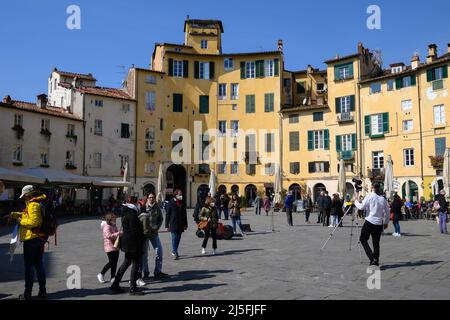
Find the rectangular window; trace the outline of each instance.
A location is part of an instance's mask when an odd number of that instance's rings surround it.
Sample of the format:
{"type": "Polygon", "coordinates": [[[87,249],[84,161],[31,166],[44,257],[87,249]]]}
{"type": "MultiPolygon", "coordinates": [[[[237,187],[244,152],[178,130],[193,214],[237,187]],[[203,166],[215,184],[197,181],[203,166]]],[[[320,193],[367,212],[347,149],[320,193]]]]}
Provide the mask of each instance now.
{"type": "Polygon", "coordinates": [[[200,62],[199,65],[199,78],[202,79],[209,80],[210,78],[210,63],[208,62],[200,62]]]}
{"type": "Polygon", "coordinates": [[[173,76],[175,77],[182,78],[183,76],[183,61],[181,60],[173,60],[173,76]]]}
{"type": "Polygon", "coordinates": [[[219,84],[219,100],[225,100],[227,96],[227,84],[219,84]]]}
{"type": "Polygon", "coordinates": [[[155,136],[155,128],[153,127],[149,127],[151,128],[146,128],[145,135],[145,151],[155,151],[155,140],[154,142],[155,136]]]}
{"type": "Polygon", "coordinates": [[[201,40],[201,49],[207,49],[208,47],[208,41],[206,40],[201,40]]]}
{"type": "Polygon", "coordinates": [[[232,84],[231,85],[231,100],[238,100],[239,98],[239,84],[235,83],[234,83],[232,84]]]}
{"type": "Polygon", "coordinates": [[[314,112],[313,115],[313,122],[318,122],[323,121],[323,114],[324,116],[323,112],[314,112]]]}
{"type": "Polygon", "coordinates": [[[289,124],[295,124],[299,123],[299,114],[292,114],[294,115],[289,115],[289,124]]]}
{"type": "Polygon", "coordinates": [[[224,69],[226,70],[230,70],[234,69],[234,62],[233,58],[225,58],[224,61],[224,69]]]}
{"type": "Polygon", "coordinates": [[[414,166],[415,163],[414,158],[414,149],[404,149],[404,165],[405,167],[409,167],[414,166]]]}
{"type": "Polygon", "coordinates": [[[402,101],[402,111],[407,112],[407,111],[411,111],[412,109],[412,100],[406,100],[402,101]]]}
{"type": "Polygon", "coordinates": [[[255,95],[246,95],[246,113],[255,113],[255,95]]]}
{"type": "Polygon", "coordinates": [[[373,163],[373,169],[383,169],[384,167],[384,152],[380,151],[378,152],[374,152],[372,153],[373,163]]]}
{"type": "Polygon", "coordinates": [[[247,164],[246,167],[246,174],[249,175],[255,175],[256,173],[256,164],[247,164]]]}
{"type": "Polygon", "coordinates": [[[427,82],[437,81],[448,78],[448,65],[446,65],[441,67],[430,69],[427,70],[427,82]]]}
{"type": "Polygon", "coordinates": [[[156,84],[156,77],[153,75],[147,75],[145,79],[145,82],[148,84],[156,84]]]}
{"type": "Polygon", "coordinates": [[[205,95],[201,95],[199,98],[199,113],[202,114],[208,114],[209,112],[209,96],[205,95]]]}
{"type": "Polygon", "coordinates": [[[274,94],[272,93],[268,93],[270,94],[265,94],[265,111],[266,113],[270,112],[274,112],[274,94]]]}
{"type": "Polygon", "coordinates": [[[274,175],[274,171],[275,165],[272,163],[268,163],[270,164],[265,164],[265,174],[267,175],[272,176],[274,175]]]}
{"type": "Polygon", "coordinates": [[[316,85],[316,89],[318,93],[321,93],[325,91],[325,84],[323,83],[317,83],[316,85]]]}
{"type": "Polygon", "coordinates": [[[374,83],[370,85],[370,94],[374,94],[382,92],[381,91],[381,83],[377,82],[378,83],[374,83]]]}
{"type": "Polygon", "coordinates": [[[173,96],[173,112],[183,112],[183,95],[181,94],[174,93],[173,96]]]}
{"type": "Polygon", "coordinates": [[[297,85],[297,93],[300,94],[304,94],[306,91],[306,82],[298,82],[297,85]]]}
{"type": "Polygon", "coordinates": [[[230,174],[238,174],[238,162],[233,162],[230,166],[230,174]]]}
{"type": "Polygon", "coordinates": [[[40,154],[41,164],[43,166],[47,166],[49,165],[48,152],[43,152],[40,154]]]}
{"type": "Polygon", "coordinates": [[[154,112],[156,107],[155,105],[156,103],[156,96],[155,92],[146,92],[146,107],[145,107],[147,112],[154,112]]]}
{"type": "Polygon", "coordinates": [[[218,174],[224,174],[228,173],[226,171],[226,163],[218,163],[218,174]]]}
{"type": "Polygon", "coordinates": [[[273,77],[274,75],[274,60],[265,60],[264,65],[264,73],[265,77],[273,77]]]}
{"type": "Polygon", "coordinates": [[[122,104],[122,111],[125,112],[125,113],[130,111],[130,104],[122,104]]]}
{"type": "Polygon", "coordinates": [[[72,150],[68,150],[70,151],[66,151],[66,165],[71,166],[75,166],[75,152],[72,150]]]}
{"type": "Polygon", "coordinates": [[[205,164],[199,164],[198,170],[199,174],[209,174],[210,172],[210,166],[211,165],[203,163],[205,164]]]}
{"type": "Polygon", "coordinates": [[[395,81],[391,79],[392,80],[388,80],[387,83],[387,90],[389,91],[393,91],[394,89],[394,87],[395,81]]]}
{"type": "Polygon", "coordinates": [[[41,130],[45,130],[49,131],[50,129],[50,120],[48,119],[41,119],[41,130]]]}
{"type": "Polygon", "coordinates": [[[347,64],[339,65],[335,66],[335,80],[343,80],[353,78],[353,63],[349,63],[347,64]]]}
{"type": "Polygon", "coordinates": [[[246,64],[245,71],[246,71],[245,75],[247,79],[250,78],[255,78],[256,74],[256,70],[255,61],[250,61],[252,62],[246,62],[246,64]]]}
{"type": "Polygon", "coordinates": [[[313,162],[309,163],[309,173],[325,173],[329,172],[329,162],[313,162]]]}
{"type": "Polygon", "coordinates": [[[380,135],[384,133],[383,130],[383,121],[382,114],[377,114],[379,115],[375,115],[371,116],[371,131],[372,135],[380,135]]]}
{"type": "Polygon", "coordinates": [[[290,163],[290,173],[294,175],[296,175],[300,174],[300,163],[298,162],[294,162],[290,163]]]}
{"type": "Polygon", "coordinates": [[[102,136],[103,131],[102,130],[102,120],[95,119],[94,122],[95,127],[94,128],[94,135],[102,136]]]}
{"type": "Polygon", "coordinates": [[[231,136],[233,137],[237,137],[238,135],[239,125],[239,121],[237,120],[231,120],[230,122],[231,136]]]}
{"type": "Polygon", "coordinates": [[[121,126],[121,138],[125,139],[129,139],[130,137],[130,125],[128,124],[122,123],[121,126]]]}
{"type": "Polygon", "coordinates": [[[144,166],[144,172],[147,174],[154,174],[155,170],[155,164],[153,163],[145,163],[144,166]]]}
{"type": "Polygon", "coordinates": [[[219,131],[221,136],[224,137],[226,136],[227,126],[226,128],[227,122],[225,121],[219,121],[219,131]]]}
{"type": "Polygon", "coordinates": [[[313,131],[314,151],[315,150],[319,150],[324,149],[324,131],[322,130],[318,130],[320,131],[313,131]]]}
{"type": "Polygon", "coordinates": [[[15,114],[14,119],[14,126],[24,127],[23,126],[23,115],[19,114],[15,114]]]}
{"type": "Polygon", "coordinates": [[[445,118],[445,110],[444,105],[438,105],[433,107],[434,113],[435,125],[445,125],[446,121],[445,118]]]}
{"type": "Polygon", "coordinates": [[[94,153],[93,156],[93,168],[101,168],[102,166],[102,153],[94,153]]]}
{"type": "Polygon", "coordinates": [[[446,138],[444,137],[440,138],[435,138],[435,155],[438,156],[444,156],[444,155],[446,148],[446,138]]]}
{"type": "Polygon", "coordinates": [[[289,135],[289,141],[290,151],[292,152],[296,151],[300,151],[300,136],[299,132],[290,132],[289,135]]]}
{"type": "Polygon", "coordinates": [[[402,86],[403,88],[410,87],[412,85],[411,82],[411,77],[405,77],[401,80],[403,81],[403,86],[402,86]]]}
{"type": "Polygon", "coordinates": [[[403,122],[403,131],[405,132],[409,132],[413,130],[413,120],[406,120],[404,121],[403,122]]]}
{"type": "Polygon", "coordinates": [[[67,136],[71,137],[75,136],[75,125],[71,124],[68,124],[67,127],[67,136]]]}
{"type": "Polygon", "coordinates": [[[17,145],[14,147],[13,156],[13,162],[16,162],[21,163],[22,161],[22,145],[17,145]]]}
{"type": "Polygon", "coordinates": [[[237,104],[232,104],[232,111],[236,111],[237,109],[237,104]]]}
{"type": "Polygon", "coordinates": [[[274,152],[274,134],[272,133],[267,133],[266,136],[266,152],[269,153],[274,152]]]}
{"type": "Polygon", "coordinates": [[[347,113],[351,112],[351,96],[347,96],[345,97],[341,97],[340,100],[341,113],[347,113]]]}
{"type": "Polygon", "coordinates": [[[341,151],[352,151],[353,149],[353,144],[352,139],[353,135],[351,134],[347,134],[349,135],[342,135],[341,138],[341,151]]]}
{"type": "Polygon", "coordinates": [[[98,107],[103,107],[103,100],[95,100],[95,106],[98,107]]]}

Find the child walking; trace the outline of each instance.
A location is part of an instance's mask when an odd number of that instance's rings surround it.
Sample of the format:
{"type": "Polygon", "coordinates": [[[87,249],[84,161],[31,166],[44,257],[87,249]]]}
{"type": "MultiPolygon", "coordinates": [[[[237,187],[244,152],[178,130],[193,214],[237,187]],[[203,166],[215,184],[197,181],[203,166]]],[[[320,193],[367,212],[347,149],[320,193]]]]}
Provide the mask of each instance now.
{"type": "Polygon", "coordinates": [[[119,236],[120,233],[116,225],[116,216],[112,213],[107,213],[104,218],[104,220],[101,225],[102,233],[104,244],[104,250],[107,255],[108,259],[108,263],[104,266],[101,272],[97,276],[99,283],[105,283],[104,276],[109,269],[111,269],[111,283],[114,280],[116,273],[119,256],[119,248],[114,247],[115,242],[119,236]]]}

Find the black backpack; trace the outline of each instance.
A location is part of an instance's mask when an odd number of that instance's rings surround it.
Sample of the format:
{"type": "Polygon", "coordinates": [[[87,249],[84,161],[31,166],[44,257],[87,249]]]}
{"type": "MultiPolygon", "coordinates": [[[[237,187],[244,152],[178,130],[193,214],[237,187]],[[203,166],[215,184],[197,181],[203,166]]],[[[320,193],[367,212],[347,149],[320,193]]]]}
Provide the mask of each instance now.
{"type": "Polygon", "coordinates": [[[57,244],[56,241],[56,234],[58,225],[57,222],[56,216],[53,208],[49,201],[45,201],[47,202],[41,202],[40,204],[40,208],[42,220],[42,223],[39,229],[39,235],[45,239],[47,241],[50,236],[55,236],[55,245],[57,244]]]}

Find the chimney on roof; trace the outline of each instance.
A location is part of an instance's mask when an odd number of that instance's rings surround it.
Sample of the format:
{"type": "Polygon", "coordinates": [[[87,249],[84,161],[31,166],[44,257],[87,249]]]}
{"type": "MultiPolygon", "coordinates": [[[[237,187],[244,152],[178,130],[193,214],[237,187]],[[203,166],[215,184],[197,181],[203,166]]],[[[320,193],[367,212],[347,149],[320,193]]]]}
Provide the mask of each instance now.
{"type": "Polygon", "coordinates": [[[7,104],[11,104],[11,100],[12,101],[10,96],[8,95],[3,98],[3,103],[7,104]]]}
{"type": "Polygon", "coordinates": [[[307,69],[307,73],[310,74],[312,74],[314,71],[313,67],[310,65],[308,65],[307,69]]]}
{"type": "Polygon", "coordinates": [[[420,59],[419,55],[414,55],[411,60],[411,68],[414,70],[418,68],[420,64],[420,59]]]}
{"type": "Polygon", "coordinates": [[[364,52],[364,48],[362,42],[358,42],[358,54],[363,54],[364,52]]]}
{"type": "Polygon", "coordinates": [[[42,94],[37,96],[37,106],[41,109],[45,109],[47,107],[48,99],[46,94],[42,94]]]}
{"type": "Polygon", "coordinates": [[[437,57],[437,45],[435,44],[431,44],[428,46],[428,50],[427,63],[433,62],[437,57]]]}
{"type": "Polygon", "coordinates": [[[278,51],[283,52],[283,41],[284,40],[280,39],[278,41],[278,51]]]}
{"type": "Polygon", "coordinates": [[[450,53],[450,43],[448,43],[448,53],[450,53]]]}

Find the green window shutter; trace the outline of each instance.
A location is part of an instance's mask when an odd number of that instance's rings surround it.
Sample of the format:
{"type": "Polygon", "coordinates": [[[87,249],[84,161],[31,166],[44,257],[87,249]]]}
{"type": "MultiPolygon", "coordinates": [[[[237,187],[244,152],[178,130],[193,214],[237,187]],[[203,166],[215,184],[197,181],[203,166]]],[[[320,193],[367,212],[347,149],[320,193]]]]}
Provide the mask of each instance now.
{"type": "Polygon", "coordinates": [[[326,173],[330,172],[330,163],[328,162],[324,162],[324,172],[326,173]]]}
{"type": "Polygon", "coordinates": [[[330,148],[330,141],[329,130],[327,129],[325,130],[324,131],[324,148],[325,150],[329,150],[330,148]]]}
{"type": "Polygon", "coordinates": [[[255,113],[255,96],[253,95],[246,95],[246,113],[255,113]]]}
{"type": "Polygon", "coordinates": [[[277,58],[275,59],[274,60],[274,74],[275,76],[279,76],[280,70],[279,59],[277,58]]]}
{"type": "Polygon", "coordinates": [[[184,60],[183,63],[183,76],[184,78],[188,78],[189,72],[189,62],[186,60],[184,60]]]}
{"type": "Polygon", "coordinates": [[[398,90],[402,88],[403,88],[403,83],[402,78],[396,78],[395,83],[396,81],[396,89],[398,90]]]}
{"type": "Polygon", "coordinates": [[[240,63],[241,79],[245,79],[246,75],[246,63],[243,61],[240,62],[240,63]]]}
{"type": "Polygon", "coordinates": [[[416,75],[412,75],[411,78],[411,86],[416,86],[417,82],[416,79],[416,75]]]}
{"type": "Polygon", "coordinates": [[[252,113],[255,113],[256,112],[255,103],[255,95],[252,95],[251,98],[251,107],[252,113]]]}
{"type": "Polygon", "coordinates": [[[371,117],[372,116],[368,115],[364,117],[365,129],[365,134],[366,136],[370,136],[371,134],[371,117]]]}
{"type": "Polygon", "coordinates": [[[214,62],[210,62],[209,65],[210,79],[214,79],[215,75],[215,64],[214,62]]]}
{"type": "Polygon", "coordinates": [[[199,100],[200,108],[199,113],[202,114],[208,114],[209,112],[209,96],[202,95],[201,97],[200,95],[200,102],[199,100]]]}
{"type": "Polygon", "coordinates": [[[341,99],[340,97],[335,99],[336,109],[336,113],[339,114],[341,113],[341,99]]]}
{"type": "Polygon", "coordinates": [[[341,136],[337,135],[336,138],[336,150],[337,152],[341,152],[342,150],[342,141],[341,136]]]}
{"type": "Polygon", "coordinates": [[[194,77],[195,79],[199,79],[199,61],[194,61],[194,77]]]}
{"type": "Polygon", "coordinates": [[[169,64],[169,76],[173,76],[173,59],[171,58],[170,57],[168,62],[169,64]]]}
{"type": "Polygon", "coordinates": [[[304,82],[298,82],[297,85],[297,93],[300,94],[304,94],[306,91],[306,83],[304,82]]]}
{"type": "Polygon", "coordinates": [[[309,162],[308,165],[309,173],[315,173],[315,163],[313,162],[309,162]]]}
{"type": "Polygon", "coordinates": [[[314,150],[314,146],[313,139],[314,135],[313,131],[308,131],[308,151],[312,151],[314,150]]]}
{"type": "Polygon", "coordinates": [[[182,94],[178,94],[174,93],[173,96],[173,112],[182,112],[183,110],[183,105],[182,107],[183,101],[183,96],[182,94]]]}
{"type": "Polygon", "coordinates": [[[357,150],[357,136],[356,134],[352,134],[352,150],[355,151],[357,150]]]}
{"type": "Polygon", "coordinates": [[[351,99],[350,105],[350,109],[353,113],[355,110],[355,95],[351,95],[353,96],[350,96],[350,101],[351,99]]]}
{"type": "Polygon", "coordinates": [[[263,78],[264,76],[264,60],[257,60],[255,63],[256,72],[255,73],[256,78],[263,78]]]}
{"type": "Polygon", "coordinates": [[[270,112],[274,112],[274,94],[272,94],[274,93],[270,94],[270,112]]]}
{"type": "Polygon", "coordinates": [[[264,108],[265,112],[269,112],[269,107],[270,109],[269,104],[270,102],[269,101],[270,97],[269,99],[269,94],[265,94],[265,101],[264,108]]]}
{"type": "Polygon", "coordinates": [[[384,133],[388,133],[389,131],[389,113],[383,113],[382,117],[383,123],[383,131],[384,133]]]}
{"type": "Polygon", "coordinates": [[[335,80],[340,80],[340,68],[337,66],[334,67],[334,72],[335,80]]]}
{"type": "Polygon", "coordinates": [[[448,78],[448,65],[446,65],[442,67],[442,77],[444,78],[448,78]]]}
{"type": "Polygon", "coordinates": [[[354,77],[354,68],[353,63],[352,63],[348,65],[349,69],[349,74],[350,78],[354,77]]]}
{"type": "Polygon", "coordinates": [[[428,69],[427,72],[427,82],[430,82],[434,80],[434,69],[428,69]]]}

